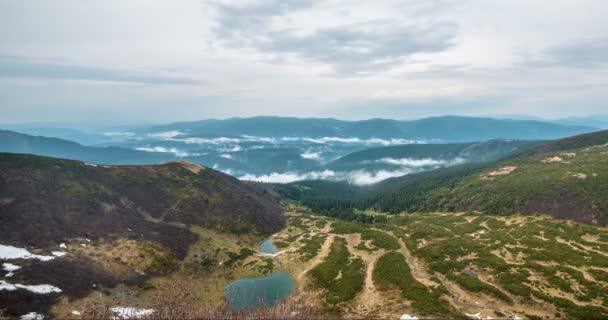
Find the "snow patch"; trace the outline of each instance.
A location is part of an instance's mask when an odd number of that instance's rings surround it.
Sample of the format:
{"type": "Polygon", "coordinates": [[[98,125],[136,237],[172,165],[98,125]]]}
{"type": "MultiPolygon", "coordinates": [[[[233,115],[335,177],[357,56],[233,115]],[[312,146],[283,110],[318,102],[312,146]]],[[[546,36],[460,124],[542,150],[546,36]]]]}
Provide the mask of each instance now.
{"type": "Polygon", "coordinates": [[[129,307],[114,307],[109,309],[113,315],[110,319],[136,319],[151,315],[156,311],[153,309],[141,309],[129,307]]]}
{"type": "Polygon", "coordinates": [[[30,312],[20,317],[20,320],[42,320],[46,317],[44,315],[36,313],[37,312],[30,312]]]}
{"type": "Polygon", "coordinates": [[[98,167],[98,165],[96,164],[85,162],[84,161],[84,165],[94,167],[98,167]]]}
{"type": "Polygon", "coordinates": [[[465,314],[466,316],[472,318],[480,320],[482,319],[481,317],[481,313],[472,314],[466,313],[465,314]]]}
{"type": "Polygon", "coordinates": [[[47,256],[32,254],[28,250],[21,248],[10,246],[4,245],[0,245],[0,259],[6,260],[19,259],[37,259],[43,261],[48,261],[56,258],[53,256],[47,256]]]}
{"type": "Polygon", "coordinates": [[[400,320],[418,320],[419,318],[415,316],[407,315],[409,314],[403,314],[400,318],[400,320]]]}
{"type": "Polygon", "coordinates": [[[62,251],[52,251],[52,255],[57,257],[61,257],[66,255],[66,253],[62,251]]]}
{"type": "Polygon", "coordinates": [[[60,288],[50,285],[45,284],[41,285],[34,285],[12,284],[7,282],[3,280],[0,280],[0,291],[5,290],[9,291],[13,291],[18,289],[22,289],[27,290],[34,293],[40,294],[59,293],[63,291],[60,288]]]}
{"type": "Polygon", "coordinates": [[[9,263],[3,263],[2,266],[5,271],[10,272],[15,271],[22,268],[20,266],[9,263]]]}
{"type": "Polygon", "coordinates": [[[63,249],[67,248],[67,245],[65,243],[61,243],[59,246],[61,248],[65,248],[63,249]]]}

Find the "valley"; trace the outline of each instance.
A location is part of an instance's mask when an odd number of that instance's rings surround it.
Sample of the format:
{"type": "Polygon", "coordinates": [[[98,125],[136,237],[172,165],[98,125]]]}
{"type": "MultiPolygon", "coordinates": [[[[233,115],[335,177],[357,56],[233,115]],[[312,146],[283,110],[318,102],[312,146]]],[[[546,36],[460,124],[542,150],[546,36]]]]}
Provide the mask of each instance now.
{"type": "Polygon", "coordinates": [[[486,161],[456,164],[362,186],[345,182],[319,180],[280,184],[266,184],[240,180],[213,169],[182,160],[150,165],[109,165],[23,154],[0,153],[0,257],[3,273],[0,283],[0,315],[11,317],[86,319],[244,318],[345,319],[375,318],[392,319],[464,318],[477,319],[600,319],[608,316],[608,242],[606,224],[607,131],[603,131],[548,142],[498,141],[464,144],[444,144],[371,148],[343,158],[340,163],[364,163],[390,156],[418,156],[454,158],[459,154],[476,154],[486,161]]]}
{"type": "Polygon", "coordinates": [[[72,311],[88,316],[108,314],[109,307],[128,307],[140,310],[154,310],[155,317],[176,316],[211,315],[225,307],[224,290],[231,281],[246,278],[259,278],[280,270],[289,273],[296,282],[296,292],[276,308],[290,304],[289,313],[307,312],[334,318],[382,318],[397,319],[405,314],[417,318],[462,317],[485,319],[510,318],[540,319],[545,318],[600,318],[608,316],[608,241],[606,228],[556,220],[547,216],[490,216],[477,213],[440,213],[391,215],[386,223],[370,225],[339,220],[316,214],[296,203],[286,203],[284,208],[289,218],[286,227],[270,237],[279,252],[274,258],[261,252],[259,246],[264,237],[228,234],[200,228],[193,229],[201,238],[189,247],[187,256],[182,260],[171,260],[154,254],[139,242],[119,241],[109,246],[102,241],[88,241],[86,249],[71,241],[65,250],[67,257],[89,256],[113,274],[119,274],[121,270],[134,270],[154,273],[152,266],[173,266],[170,273],[112,287],[102,287],[78,299],[61,298],[49,311],[57,317],[80,319],[72,311]]]}
{"type": "Polygon", "coordinates": [[[0,0],[0,320],[479,320],[608,320],[608,18],[608,1],[410,0],[359,1],[345,0],[308,0],[70,1],[0,0]]]}
{"type": "Polygon", "coordinates": [[[608,245],[605,228],[560,221],[544,216],[519,216],[499,217],[468,213],[446,214],[404,214],[392,216],[386,224],[368,225],[334,220],[309,214],[306,210],[293,205],[287,231],[279,233],[275,239],[289,243],[282,258],[287,270],[291,270],[299,281],[300,288],[307,288],[304,295],[323,304],[329,312],[337,312],[347,317],[398,318],[404,313],[422,318],[435,317],[460,317],[468,314],[488,318],[520,317],[527,318],[603,318],[607,313],[608,285],[605,281],[608,259],[608,245]],[[302,265],[301,249],[306,248],[307,239],[319,236],[323,238],[310,265],[302,265]],[[351,264],[338,263],[336,267],[326,268],[324,264],[332,265],[342,249],[349,252],[343,255],[351,264]],[[319,220],[328,223],[322,229],[319,220]],[[350,265],[360,263],[356,268],[350,265]]]}

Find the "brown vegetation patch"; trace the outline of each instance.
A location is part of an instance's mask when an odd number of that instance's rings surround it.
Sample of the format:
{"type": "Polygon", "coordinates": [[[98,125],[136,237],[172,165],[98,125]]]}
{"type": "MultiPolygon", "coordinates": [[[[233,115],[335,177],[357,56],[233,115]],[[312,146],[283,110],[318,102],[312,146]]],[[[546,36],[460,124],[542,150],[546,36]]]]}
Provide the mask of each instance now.
{"type": "Polygon", "coordinates": [[[493,179],[494,177],[508,175],[515,171],[518,168],[515,166],[505,166],[507,167],[502,167],[497,170],[487,173],[481,175],[480,178],[484,180],[493,179]]]}

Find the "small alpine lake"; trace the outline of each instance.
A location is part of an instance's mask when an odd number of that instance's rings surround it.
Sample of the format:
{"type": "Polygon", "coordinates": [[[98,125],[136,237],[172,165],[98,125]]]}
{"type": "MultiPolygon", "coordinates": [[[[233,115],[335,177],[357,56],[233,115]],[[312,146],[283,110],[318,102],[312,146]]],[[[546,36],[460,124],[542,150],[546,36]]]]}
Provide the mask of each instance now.
{"type": "MultiPolygon", "coordinates": [[[[296,286],[295,280],[288,272],[278,271],[267,276],[256,278],[245,278],[233,281],[224,290],[224,295],[229,304],[234,308],[238,310],[247,310],[273,307],[288,297],[295,292],[296,286]]],[[[274,245],[271,237],[260,244],[260,251],[265,254],[275,254],[280,251],[274,245]]]]}

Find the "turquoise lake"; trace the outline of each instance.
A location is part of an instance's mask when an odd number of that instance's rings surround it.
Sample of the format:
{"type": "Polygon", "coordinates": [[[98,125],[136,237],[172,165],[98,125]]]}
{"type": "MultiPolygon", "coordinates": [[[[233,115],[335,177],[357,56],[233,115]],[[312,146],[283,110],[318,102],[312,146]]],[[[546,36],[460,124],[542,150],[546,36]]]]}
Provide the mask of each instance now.
{"type": "MultiPolygon", "coordinates": [[[[234,308],[240,310],[247,310],[271,307],[274,306],[295,292],[296,286],[295,281],[289,273],[278,271],[264,277],[256,278],[246,278],[233,281],[224,289],[224,295],[229,304],[234,308]]],[[[268,254],[274,254],[280,251],[273,245],[272,239],[267,239],[260,245],[260,252],[268,254]]]]}
{"type": "Polygon", "coordinates": [[[280,251],[275,247],[271,238],[262,242],[260,246],[260,250],[262,253],[269,254],[274,254],[280,251]]]}

